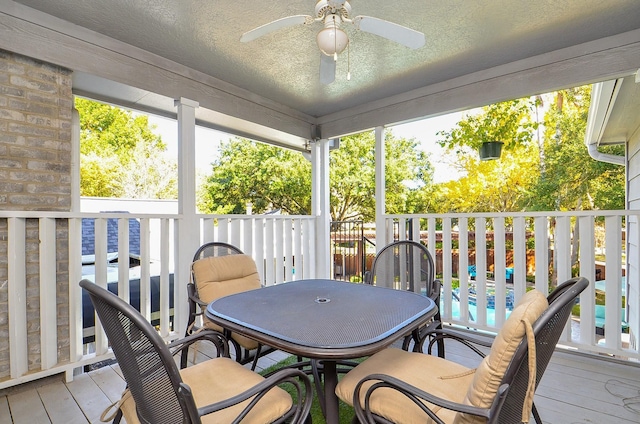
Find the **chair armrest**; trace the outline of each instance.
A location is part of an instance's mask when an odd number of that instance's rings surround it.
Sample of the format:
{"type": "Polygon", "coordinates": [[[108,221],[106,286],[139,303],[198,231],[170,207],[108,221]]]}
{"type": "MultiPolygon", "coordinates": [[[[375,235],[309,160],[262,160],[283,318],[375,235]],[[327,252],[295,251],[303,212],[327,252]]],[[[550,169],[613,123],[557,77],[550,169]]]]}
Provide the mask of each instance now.
{"type": "Polygon", "coordinates": [[[190,335],[180,339],[175,340],[167,345],[171,352],[174,356],[178,353],[182,352],[185,348],[187,348],[194,343],[201,340],[206,340],[212,342],[216,347],[218,353],[218,357],[224,356],[225,357],[229,357],[228,344],[227,338],[220,332],[208,329],[202,329],[196,332],[195,332],[190,335]]]}
{"type": "Polygon", "coordinates": [[[420,334],[421,338],[419,345],[423,346],[426,340],[430,340],[427,349],[427,353],[431,354],[433,344],[439,340],[450,339],[457,341],[472,350],[483,358],[487,355],[477,347],[479,346],[489,348],[492,346],[492,341],[490,341],[479,338],[454,330],[447,328],[443,328],[441,329],[434,329],[430,331],[426,331],[420,334]]]}
{"type": "MultiPolygon", "coordinates": [[[[277,372],[264,379],[261,383],[244,392],[223,401],[197,408],[200,416],[206,415],[238,404],[256,396],[234,421],[234,423],[240,422],[263,396],[271,389],[285,383],[293,385],[296,389],[297,395],[294,400],[297,404],[296,412],[290,422],[293,423],[303,423],[309,413],[313,396],[313,390],[309,377],[303,372],[299,370],[287,368],[277,372]],[[301,389],[304,385],[304,391],[301,389]]],[[[181,389],[191,390],[186,385],[181,384],[181,389]]]]}
{"type": "Polygon", "coordinates": [[[195,296],[189,296],[189,300],[190,299],[203,309],[207,309],[206,308],[208,305],[208,303],[203,301],[198,297],[194,295],[195,296]]]}
{"type": "MultiPolygon", "coordinates": [[[[420,400],[423,400],[440,407],[451,410],[485,418],[489,418],[491,410],[487,408],[481,408],[470,405],[450,401],[431,394],[389,375],[379,374],[372,374],[362,379],[355,388],[353,402],[356,415],[360,422],[375,422],[370,409],[370,398],[372,394],[376,389],[384,387],[396,390],[413,401],[418,406],[435,422],[439,424],[446,424],[426,405],[420,400]],[[368,381],[376,381],[367,391],[365,395],[364,410],[360,402],[360,393],[363,384],[368,381]]],[[[501,391],[505,391],[506,387],[501,387],[501,391]]]]}
{"type": "Polygon", "coordinates": [[[439,302],[441,291],[442,284],[440,280],[439,279],[435,279],[433,283],[433,289],[431,294],[429,297],[437,304],[435,305],[439,307],[439,302]]]}

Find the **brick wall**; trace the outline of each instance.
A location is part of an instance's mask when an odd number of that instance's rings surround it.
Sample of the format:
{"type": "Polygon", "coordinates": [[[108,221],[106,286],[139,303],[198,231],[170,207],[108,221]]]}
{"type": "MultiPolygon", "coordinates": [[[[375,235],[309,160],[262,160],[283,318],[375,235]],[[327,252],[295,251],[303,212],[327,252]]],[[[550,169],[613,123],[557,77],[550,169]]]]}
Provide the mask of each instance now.
{"type": "MultiPolygon", "coordinates": [[[[73,101],[70,70],[9,52],[0,50],[0,210],[29,211],[69,211],[71,204],[71,128],[73,101]]],[[[40,369],[39,274],[39,239],[37,219],[27,219],[26,250],[27,290],[26,294],[28,327],[29,370],[40,369]]],[[[60,362],[69,361],[68,294],[68,226],[66,220],[57,220],[57,251],[56,282],[58,318],[58,347],[60,362]]],[[[9,371],[7,297],[7,219],[0,219],[0,379],[6,378],[9,371]]]]}

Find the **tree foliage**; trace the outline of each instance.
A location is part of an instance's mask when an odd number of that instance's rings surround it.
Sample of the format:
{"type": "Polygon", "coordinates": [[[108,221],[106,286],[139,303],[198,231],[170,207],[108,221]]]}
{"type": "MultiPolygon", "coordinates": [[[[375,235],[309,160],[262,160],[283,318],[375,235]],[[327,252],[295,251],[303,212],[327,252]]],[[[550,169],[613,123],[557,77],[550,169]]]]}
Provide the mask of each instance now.
{"type": "Polygon", "coordinates": [[[533,138],[533,132],[537,127],[537,122],[531,120],[531,113],[535,106],[536,99],[523,98],[499,103],[483,107],[481,113],[468,116],[462,120],[452,129],[448,131],[441,131],[437,134],[443,138],[438,143],[449,150],[455,150],[455,154],[466,153],[470,150],[477,151],[483,142],[496,141],[502,141],[506,150],[529,144],[533,138]]]}
{"type": "MultiPolygon", "coordinates": [[[[280,209],[287,214],[309,214],[311,210],[311,165],[301,154],[287,150],[238,138],[221,145],[219,158],[214,162],[212,172],[206,179],[200,197],[199,209],[213,213],[245,213],[247,203],[252,203],[254,212],[262,213],[272,209],[280,209]]],[[[372,131],[342,138],[339,149],[330,152],[330,192],[331,214],[333,220],[361,219],[372,220],[375,214],[375,159],[374,155],[375,139],[372,131]]],[[[385,136],[387,169],[386,179],[387,189],[387,210],[391,213],[413,212],[419,201],[416,194],[419,187],[430,182],[432,171],[425,153],[417,150],[416,140],[396,139],[388,132],[385,136]],[[411,187],[410,181],[414,182],[415,187],[411,187]]]]}
{"type": "Polygon", "coordinates": [[[75,105],[80,117],[81,187],[81,195],[95,197],[119,197],[157,199],[177,199],[177,165],[167,160],[162,153],[167,149],[160,136],[155,134],[145,115],[134,116],[131,112],[115,107],[86,99],[76,98],[75,105]]]}
{"type": "MultiPolygon", "coordinates": [[[[625,194],[625,167],[598,161],[590,157],[584,142],[586,124],[590,101],[590,86],[583,86],[554,93],[554,103],[545,116],[544,151],[539,180],[535,188],[532,199],[533,209],[542,210],[623,209],[625,194]]],[[[624,154],[622,145],[607,148],[608,153],[624,154]]]]}
{"type": "Polygon", "coordinates": [[[242,214],[246,212],[247,204],[251,202],[254,213],[262,213],[278,209],[288,214],[309,214],[311,209],[311,165],[300,153],[261,143],[254,143],[246,139],[236,138],[220,144],[219,156],[212,165],[212,171],[202,186],[198,206],[201,211],[218,214],[242,214]]]}
{"type": "Polygon", "coordinates": [[[518,146],[503,152],[500,160],[480,161],[475,153],[459,154],[460,165],[464,170],[464,176],[459,179],[440,184],[437,189],[436,196],[439,200],[434,209],[437,213],[458,212],[514,212],[526,210],[531,201],[531,190],[537,179],[538,171],[537,145],[532,144],[518,146]]]}
{"type": "MultiPolygon", "coordinates": [[[[547,108],[544,118],[544,131],[541,139],[536,141],[534,137],[540,124],[533,114],[535,108],[541,106],[541,97],[517,100],[484,107],[479,114],[467,116],[451,130],[438,132],[443,137],[438,143],[455,153],[464,176],[458,180],[438,185],[436,195],[438,201],[433,210],[441,213],[450,212],[604,209],[624,209],[624,167],[596,161],[589,156],[584,140],[590,97],[590,85],[552,93],[546,97],[553,97],[553,105],[547,108]],[[505,142],[505,149],[500,160],[480,162],[475,151],[481,141],[493,138],[505,142]]],[[[623,153],[623,147],[608,147],[609,152],[623,153]]]]}

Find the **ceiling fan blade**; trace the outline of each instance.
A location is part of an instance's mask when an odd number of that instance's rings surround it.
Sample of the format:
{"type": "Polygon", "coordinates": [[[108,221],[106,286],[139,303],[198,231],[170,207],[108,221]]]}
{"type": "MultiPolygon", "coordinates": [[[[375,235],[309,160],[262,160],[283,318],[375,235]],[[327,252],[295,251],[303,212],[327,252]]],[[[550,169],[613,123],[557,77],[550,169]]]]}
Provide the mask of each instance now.
{"type": "Polygon", "coordinates": [[[408,47],[414,49],[424,46],[425,42],[425,37],[423,33],[385,20],[368,16],[358,16],[353,19],[354,25],[360,30],[380,36],[408,47]]]}
{"type": "Polygon", "coordinates": [[[328,56],[321,53],[320,70],[320,81],[323,85],[327,85],[332,83],[335,79],[336,66],[336,62],[332,56],[328,56]]]}
{"type": "Polygon", "coordinates": [[[314,22],[313,17],[306,15],[295,15],[276,20],[253,29],[243,34],[240,39],[241,42],[249,42],[267,34],[280,29],[297,25],[300,25],[314,22]]]}

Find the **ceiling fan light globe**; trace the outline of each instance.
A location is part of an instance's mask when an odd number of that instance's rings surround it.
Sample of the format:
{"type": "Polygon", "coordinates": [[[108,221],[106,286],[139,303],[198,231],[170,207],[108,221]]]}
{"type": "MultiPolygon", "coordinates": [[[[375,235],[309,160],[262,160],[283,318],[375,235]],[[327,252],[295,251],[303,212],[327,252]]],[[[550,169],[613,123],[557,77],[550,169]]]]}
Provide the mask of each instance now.
{"type": "Polygon", "coordinates": [[[339,28],[325,28],[317,34],[317,42],[318,46],[323,53],[328,56],[333,56],[334,54],[338,54],[344,51],[349,41],[347,34],[339,28]]]}

